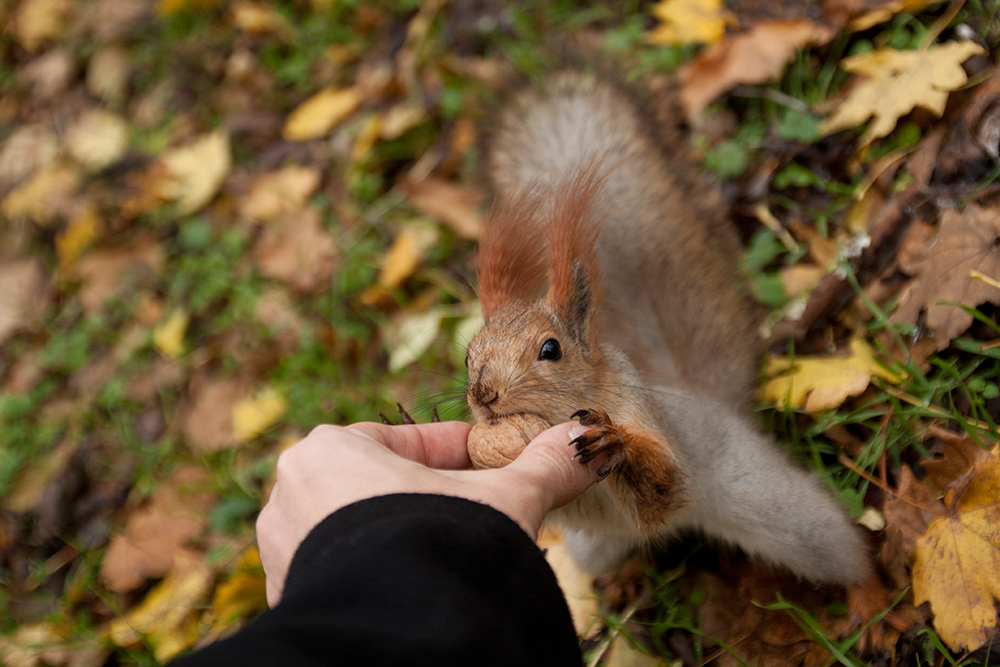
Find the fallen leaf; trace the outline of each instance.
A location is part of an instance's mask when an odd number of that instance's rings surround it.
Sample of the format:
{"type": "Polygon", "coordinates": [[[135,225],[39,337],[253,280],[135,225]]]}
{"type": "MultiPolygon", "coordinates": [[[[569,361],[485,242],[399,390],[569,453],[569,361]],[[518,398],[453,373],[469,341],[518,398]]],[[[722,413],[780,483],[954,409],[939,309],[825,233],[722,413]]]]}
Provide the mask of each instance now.
{"type": "Polygon", "coordinates": [[[35,463],[23,469],[15,479],[10,489],[0,500],[0,507],[15,513],[24,514],[37,507],[47,488],[65,468],[77,447],[73,440],[66,439],[43,456],[38,457],[35,463]]]}
{"type": "Polygon", "coordinates": [[[207,514],[216,501],[214,495],[203,490],[210,481],[208,473],[197,467],[188,465],[181,467],[156,489],[147,507],[134,511],[129,518],[123,531],[113,537],[101,563],[100,579],[108,589],[117,592],[126,592],[139,587],[146,579],[164,576],[174,565],[176,556],[183,551],[186,544],[203,529],[207,522],[207,514]]]}
{"type": "Polygon", "coordinates": [[[390,351],[388,366],[390,372],[396,372],[417,360],[439,337],[442,318],[445,312],[441,309],[431,309],[424,312],[400,312],[391,322],[385,335],[387,345],[390,351]]]}
{"type": "Polygon", "coordinates": [[[332,235],[323,225],[318,211],[309,206],[294,211],[290,211],[266,225],[252,252],[252,256],[260,272],[264,275],[282,280],[301,292],[312,292],[329,287],[329,282],[336,266],[338,254],[336,241],[332,235]]]}
{"type": "Polygon", "coordinates": [[[380,119],[379,132],[381,138],[388,141],[396,140],[407,131],[426,119],[426,111],[423,104],[405,102],[394,106],[380,119]]]}
{"type": "Polygon", "coordinates": [[[160,157],[160,163],[166,167],[170,177],[160,182],[159,195],[164,199],[177,201],[178,213],[185,214],[192,213],[204,207],[215,195],[231,168],[231,154],[229,136],[224,130],[218,130],[208,135],[204,135],[186,146],[169,151],[160,157]]]}
{"type": "Polygon", "coordinates": [[[145,277],[158,275],[162,270],[165,260],[162,249],[153,237],[141,237],[126,248],[92,251],[78,261],[72,269],[73,276],[81,280],[82,284],[78,296],[88,314],[98,312],[107,300],[125,293],[145,277]]]}
{"type": "Polygon", "coordinates": [[[808,45],[824,44],[832,38],[832,31],[805,19],[763,21],[745,33],[729,37],[716,43],[680,69],[681,90],[680,97],[688,117],[696,115],[718,96],[738,84],[752,84],[764,82],[779,77],[785,66],[794,56],[797,50],[808,45]]]}
{"type": "Polygon", "coordinates": [[[153,329],[153,342],[156,349],[169,359],[176,359],[184,352],[184,340],[189,320],[189,314],[181,307],[171,312],[169,316],[159,325],[153,329]]]}
{"type": "Polygon", "coordinates": [[[944,509],[933,490],[916,478],[908,466],[904,465],[899,472],[896,493],[887,497],[883,509],[886,525],[885,532],[886,538],[880,551],[879,560],[900,588],[910,585],[910,576],[907,570],[907,565],[912,564],[913,556],[917,541],[926,533],[927,527],[934,518],[936,513],[942,513],[944,509]]]}
{"type": "Polygon", "coordinates": [[[439,237],[438,232],[433,226],[422,224],[410,224],[402,229],[387,252],[378,276],[378,283],[383,287],[391,289],[399,285],[414,273],[423,260],[427,251],[437,243],[439,237]]]}
{"type": "Polygon", "coordinates": [[[847,28],[854,32],[863,31],[889,20],[898,14],[904,12],[912,14],[919,12],[931,4],[937,4],[943,0],[893,0],[884,3],[880,6],[852,19],[847,28]]]}
{"type": "Polygon", "coordinates": [[[12,184],[24,178],[43,167],[50,165],[58,155],[59,144],[55,134],[42,124],[33,124],[20,127],[13,131],[0,148],[0,185],[4,182],[12,184]]]}
{"type": "Polygon", "coordinates": [[[859,395],[867,388],[873,377],[880,377],[896,385],[902,380],[876,362],[872,348],[863,339],[853,339],[850,343],[850,354],[846,356],[796,356],[793,361],[784,356],[767,359],[766,375],[767,379],[761,391],[761,399],[775,404],[778,410],[802,407],[807,413],[840,406],[848,397],[859,395]]]}
{"type": "Polygon", "coordinates": [[[553,571],[569,607],[574,626],[578,635],[583,637],[599,617],[599,596],[593,584],[594,578],[592,574],[583,571],[574,561],[567,548],[560,532],[549,528],[544,528],[538,539],[538,547],[544,550],[545,557],[553,571]]]}
{"type": "Polygon", "coordinates": [[[474,240],[480,238],[483,228],[483,220],[478,208],[486,197],[482,190],[460,186],[431,176],[418,181],[404,180],[399,186],[408,196],[414,207],[427,216],[440,220],[462,238],[474,240]]]}
{"type": "Polygon", "coordinates": [[[287,401],[281,393],[273,387],[267,387],[251,397],[244,398],[235,404],[232,409],[232,420],[235,438],[242,443],[249,442],[278,422],[288,409],[287,401]]]}
{"type": "Polygon", "coordinates": [[[949,92],[957,89],[966,83],[968,77],[960,64],[971,56],[983,52],[982,48],[974,42],[966,40],[933,46],[925,50],[900,51],[886,47],[870,52],[848,57],[840,62],[845,70],[868,77],[855,85],[830,117],[824,121],[822,131],[827,134],[859,125],[874,117],[874,121],[861,138],[862,145],[891,133],[900,118],[919,106],[939,116],[943,113],[949,92]]]}
{"type": "Polygon", "coordinates": [[[75,191],[80,178],[78,170],[70,165],[57,163],[48,166],[37,172],[26,182],[20,185],[9,193],[0,204],[0,214],[12,219],[25,218],[45,226],[65,213],[72,195],[75,191]]]}
{"type": "Polygon", "coordinates": [[[981,460],[947,492],[945,499],[947,514],[932,521],[923,537],[917,542],[913,574],[914,604],[930,602],[934,617],[934,627],[944,642],[955,651],[977,648],[997,638],[997,621],[996,602],[1000,597],[1000,450],[995,445],[987,457],[981,460]]]}
{"type": "Polygon", "coordinates": [[[220,4],[221,0],[158,0],[157,7],[157,12],[163,16],[174,14],[187,9],[206,9],[214,6],[220,4]]]}
{"type": "Polygon", "coordinates": [[[59,262],[60,270],[65,271],[71,268],[82,254],[99,238],[101,230],[101,223],[95,207],[91,205],[83,206],[65,229],[56,239],[56,251],[59,262]]]}
{"type": "Polygon", "coordinates": [[[0,346],[4,343],[19,329],[31,326],[37,319],[40,312],[38,305],[44,283],[44,272],[38,261],[32,258],[0,262],[0,346]]]}
{"type": "Polygon", "coordinates": [[[968,434],[949,431],[939,426],[933,424],[928,427],[928,434],[937,437],[942,445],[942,457],[923,461],[921,465],[927,473],[927,480],[937,488],[943,490],[973,468],[975,464],[988,456],[988,451],[981,446],[968,434]]]}
{"type": "Polygon", "coordinates": [[[43,44],[56,40],[62,36],[66,30],[70,11],[72,7],[70,0],[28,0],[20,3],[16,12],[11,26],[15,38],[22,47],[30,53],[37,51],[43,44]]]}
{"type": "Polygon", "coordinates": [[[363,122],[351,150],[351,160],[352,164],[357,165],[362,164],[369,159],[381,134],[382,122],[382,117],[380,113],[376,112],[368,116],[363,122]]]}
{"type": "Polygon", "coordinates": [[[291,113],[287,119],[283,131],[283,137],[289,141],[307,141],[325,136],[337,125],[353,113],[361,103],[361,96],[355,88],[340,89],[336,88],[328,88],[316,94],[304,102],[291,113]]]}
{"type": "Polygon", "coordinates": [[[209,636],[222,633],[231,627],[236,620],[266,608],[265,578],[257,548],[250,548],[240,556],[236,567],[230,576],[216,588],[209,611],[205,614],[210,620],[209,636]]]}
{"type": "Polygon", "coordinates": [[[313,167],[299,166],[289,166],[280,170],[261,175],[255,181],[250,194],[240,206],[240,213],[246,217],[263,221],[274,220],[284,212],[301,208],[315,192],[319,185],[321,177],[319,170],[313,167]]]}
{"type": "Polygon", "coordinates": [[[651,12],[661,23],[646,34],[647,43],[662,45],[691,44],[695,43],[712,44],[721,39],[727,27],[736,25],[735,15],[725,9],[722,0],[662,0],[652,6],[651,12]]]}
{"type": "Polygon", "coordinates": [[[232,419],[234,405],[248,393],[244,382],[234,378],[207,381],[192,391],[192,403],[184,413],[181,420],[182,430],[189,446],[196,451],[201,452],[216,451],[237,445],[232,419]]]}
{"type": "Polygon", "coordinates": [[[280,36],[287,36],[291,34],[290,26],[285,18],[270,4],[261,2],[251,2],[243,0],[233,4],[232,9],[233,22],[236,27],[247,32],[259,34],[274,34],[280,36]]]}
{"type": "Polygon", "coordinates": [[[934,334],[937,350],[941,350],[971,325],[974,318],[959,306],[975,307],[985,303],[1000,303],[1000,289],[971,276],[971,272],[976,271],[994,278],[1000,277],[1000,250],[997,245],[1000,234],[1000,208],[986,209],[972,203],[962,212],[952,209],[944,210],[937,236],[928,249],[926,258],[916,261],[914,265],[901,268],[917,276],[903,294],[897,307],[889,319],[896,323],[914,324],[922,310],[926,310],[926,325],[934,334]]]}
{"type": "Polygon", "coordinates": [[[104,110],[93,110],[84,114],[67,132],[66,146],[71,156],[89,171],[98,171],[120,160],[127,150],[127,124],[120,116],[104,110]]]}
{"type": "Polygon", "coordinates": [[[129,58],[129,51],[120,45],[114,44],[100,49],[92,56],[88,64],[85,78],[87,90],[93,95],[110,106],[118,106],[125,100],[132,68],[129,58]]]}
{"type": "Polygon", "coordinates": [[[192,615],[201,605],[213,582],[213,573],[200,553],[185,551],[178,554],[176,563],[167,576],[147,594],[141,603],[122,618],[117,619],[110,624],[107,631],[108,637],[116,646],[127,647],[137,644],[144,636],[153,649],[154,658],[159,662],[166,662],[194,643],[197,638],[197,627],[192,621],[192,615]]]}
{"type": "Polygon", "coordinates": [[[7,667],[100,667],[106,664],[110,651],[98,637],[67,637],[66,628],[58,624],[44,623],[21,625],[12,633],[0,638],[0,663],[7,667]]]}

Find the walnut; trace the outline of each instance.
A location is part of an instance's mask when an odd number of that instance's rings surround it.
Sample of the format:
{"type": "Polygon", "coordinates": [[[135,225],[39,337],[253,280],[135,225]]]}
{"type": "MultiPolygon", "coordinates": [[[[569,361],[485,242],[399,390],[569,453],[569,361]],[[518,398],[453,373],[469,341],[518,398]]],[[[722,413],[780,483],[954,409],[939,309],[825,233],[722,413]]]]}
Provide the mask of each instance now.
{"type": "Polygon", "coordinates": [[[473,426],[468,438],[468,451],[474,467],[478,469],[497,468],[506,466],[516,458],[531,440],[543,431],[550,427],[549,423],[540,417],[532,414],[515,414],[499,419],[480,421],[473,426]]]}

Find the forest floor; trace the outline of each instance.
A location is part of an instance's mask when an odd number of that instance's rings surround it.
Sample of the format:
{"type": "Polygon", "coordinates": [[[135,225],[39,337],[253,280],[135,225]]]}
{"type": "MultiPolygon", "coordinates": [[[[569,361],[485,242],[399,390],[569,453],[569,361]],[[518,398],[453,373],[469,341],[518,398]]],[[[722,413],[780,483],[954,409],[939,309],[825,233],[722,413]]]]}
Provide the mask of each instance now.
{"type": "Polygon", "coordinates": [[[692,538],[649,560],[638,580],[590,580],[554,563],[572,593],[588,664],[961,665],[996,663],[1000,588],[1000,325],[1000,1],[772,0],[621,2],[614,8],[573,3],[323,0],[7,0],[0,3],[0,349],[0,663],[10,666],[156,664],[233,630],[264,609],[263,578],[252,530],[281,450],[318,424],[371,420],[401,402],[421,421],[437,406],[443,418],[465,419],[463,348],[481,322],[475,290],[475,249],[488,201],[478,160],[490,113],[520,80],[538,78],[565,46],[620,65],[629,81],[675,86],[693,149],[730,207],[746,249],[743,264],[755,297],[770,313],[760,332],[770,343],[759,399],[758,417],[865,527],[893,608],[863,647],[840,590],[818,590],[692,538]]]}

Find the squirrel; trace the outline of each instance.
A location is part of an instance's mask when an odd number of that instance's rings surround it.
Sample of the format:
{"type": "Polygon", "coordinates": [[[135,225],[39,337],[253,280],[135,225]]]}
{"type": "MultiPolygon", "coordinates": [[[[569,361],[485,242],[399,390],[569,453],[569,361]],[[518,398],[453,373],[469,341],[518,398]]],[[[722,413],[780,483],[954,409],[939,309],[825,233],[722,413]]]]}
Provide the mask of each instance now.
{"type": "Polygon", "coordinates": [[[846,586],[852,613],[868,619],[880,611],[885,597],[860,531],[814,475],[800,468],[752,422],[751,402],[764,348],[758,340],[756,307],[745,293],[738,264],[739,239],[713,189],[693,177],[690,166],[649,99],[613,77],[574,70],[550,75],[543,86],[524,89],[500,113],[486,151],[486,172],[497,195],[480,242],[478,273],[484,326],[467,347],[467,401],[476,420],[494,420],[527,413],[554,425],[572,417],[594,427],[572,442],[584,463],[599,458],[601,482],[550,517],[560,525],[570,554],[583,569],[596,573],[614,570],[634,550],[691,528],[814,582],[846,586]]]}

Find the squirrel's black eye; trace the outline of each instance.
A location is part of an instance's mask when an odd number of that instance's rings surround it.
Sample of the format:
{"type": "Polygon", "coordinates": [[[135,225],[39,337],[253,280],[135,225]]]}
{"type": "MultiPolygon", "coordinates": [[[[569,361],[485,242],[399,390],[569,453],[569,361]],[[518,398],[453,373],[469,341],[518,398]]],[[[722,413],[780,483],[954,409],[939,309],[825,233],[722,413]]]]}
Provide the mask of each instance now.
{"type": "Polygon", "coordinates": [[[538,356],[538,360],[555,361],[559,360],[561,358],[562,354],[560,346],[556,339],[550,338],[543,343],[538,356]]]}

